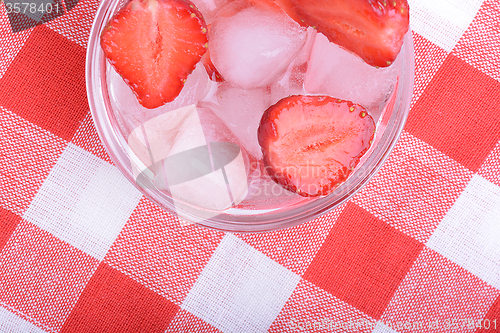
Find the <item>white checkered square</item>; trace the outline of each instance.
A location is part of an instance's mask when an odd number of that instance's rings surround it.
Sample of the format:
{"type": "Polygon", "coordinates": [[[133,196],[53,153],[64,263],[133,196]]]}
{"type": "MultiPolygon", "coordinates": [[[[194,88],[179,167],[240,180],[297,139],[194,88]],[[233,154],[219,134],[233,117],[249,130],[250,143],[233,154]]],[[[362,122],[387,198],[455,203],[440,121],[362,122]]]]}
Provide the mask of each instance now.
{"type": "Polygon", "coordinates": [[[232,234],[228,234],[223,239],[186,298],[181,307],[225,333],[244,332],[258,333],[267,331],[294,290],[300,280],[299,276],[293,273],[256,250],[232,234]]]}
{"type": "Polygon", "coordinates": [[[475,175],[440,224],[427,243],[427,246],[474,274],[495,288],[500,289],[500,187],[491,183],[478,175],[475,175]]]}
{"type": "Polygon", "coordinates": [[[409,0],[410,10],[410,25],[413,30],[425,37],[448,52],[452,50],[473,20],[483,1],[484,0],[409,0]]]}
{"type": "Polygon", "coordinates": [[[79,249],[91,255],[97,259],[102,260],[142,196],[138,190],[113,166],[81,148],[70,143],[61,156],[24,214],[23,218],[29,221],[79,249]]]}
{"type": "Polygon", "coordinates": [[[17,333],[47,333],[45,331],[22,318],[8,310],[0,306],[0,332],[17,333]]]}
{"type": "Polygon", "coordinates": [[[384,324],[385,323],[379,321],[376,325],[374,331],[373,329],[372,333],[399,333],[388,326],[384,324]]]}

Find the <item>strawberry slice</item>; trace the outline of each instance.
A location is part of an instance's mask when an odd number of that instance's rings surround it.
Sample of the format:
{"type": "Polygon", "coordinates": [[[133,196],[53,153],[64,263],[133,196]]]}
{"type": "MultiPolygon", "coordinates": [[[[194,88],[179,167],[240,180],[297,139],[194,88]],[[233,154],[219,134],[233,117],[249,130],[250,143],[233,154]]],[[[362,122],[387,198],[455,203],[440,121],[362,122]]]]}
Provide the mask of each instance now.
{"type": "Polygon", "coordinates": [[[349,101],[338,100],[328,96],[306,96],[298,95],[284,98],[266,110],[262,117],[258,132],[259,143],[262,149],[264,162],[267,172],[273,180],[285,188],[302,196],[314,196],[327,195],[344,182],[355,167],[364,153],[369,149],[374,136],[375,124],[373,119],[362,106],[353,103],[349,101]]]}
{"type": "Polygon", "coordinates": [[[130,0],[112,19],[101,35],[101,45],[106,57],[134,92],[142,106],[149,108],[155,108],[172,101],[177,97],[182,89],[187,78],[206,51],[207,45],[207,30],[206,25],[201,14],[191,2],[182,0],[130,0]]]}
{"type": "Polygon", "coordinates": [[[386,67],[393,63],[401,48],[403,39],[409,27],[409,8],[407,0],[291,0],[295,5],[296,14],[306,23],[317,28],[318,32],[322,33],[332,42],[342,46],[361,57],[364,61],[373,66],[386,67]]]}

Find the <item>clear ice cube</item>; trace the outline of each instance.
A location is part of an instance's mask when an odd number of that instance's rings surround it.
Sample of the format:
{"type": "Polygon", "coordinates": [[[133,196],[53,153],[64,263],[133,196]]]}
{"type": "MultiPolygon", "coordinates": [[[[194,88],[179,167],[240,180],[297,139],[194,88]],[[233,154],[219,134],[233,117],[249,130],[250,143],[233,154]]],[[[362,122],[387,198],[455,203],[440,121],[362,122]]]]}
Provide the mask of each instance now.
{"type": "Polygon", "coordinates": [[[217,14],[212,24],[209,43],[211,58],[214,65],[225,80],[230,82],[235,86],[245,89],[252,89],[267,86],[284,73],[292,60],[297,56],[305,42],[307,36],[306,29],[300,26],[288,16],[282,12],[267,10],[258,6],[246,7],[232,15],[221,14],[228,12],[231,8],[226,7],[231,6],[241,6],[237,0],[227,6],[217,14]]]}
{"type": "Polygon", "coordinates": [[[245,90],[235,87],[227,83],[220,84],[217,96],[217,103],[206,104],[226,125],[231,130],[251,156],[257,159],[262,159],[262,154],[261,149],[257,139],[257,132],[263,112],[270,106],[270,96],[268,88],[257,88],[245,90]]]}
{"type": "Polygon", "coordinates": [[[363,106],[369,111],[375,114],[379,113],[392,92],[397,79],[398,74],[399,58],[390,66],[386,68],[376,68],[367,64],[357,56],[337,45],[332,43],[322,34],[317,33],[308,65],[304,83],[305,89],[308,94],[322,95],[328,95],[337,98],[351,101],[363,106]]]}

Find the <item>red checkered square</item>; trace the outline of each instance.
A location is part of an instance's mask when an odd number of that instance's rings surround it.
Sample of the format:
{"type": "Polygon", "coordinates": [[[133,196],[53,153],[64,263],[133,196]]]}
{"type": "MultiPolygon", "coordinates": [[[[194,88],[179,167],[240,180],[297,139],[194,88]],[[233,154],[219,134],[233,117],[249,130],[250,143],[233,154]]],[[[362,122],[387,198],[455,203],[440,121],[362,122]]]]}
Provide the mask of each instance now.
{"type": "Polygon", "coordinates": [[[0,80],[0,105],[39,126],[68,141],[72,138],[75,132],[89,110],[86,94],[85,79],[85,49],[43,25],[35,28],[3,76],[0,80]]]}
{"type": "Polygon", "coordinates": [[[0,253],[3,248],[21,220],[21,217],[5,209],[0,207],[0,253]]]}
{"type": "Polygon", "coordinates": [[[353,201],[387,223],[422,242],[426,242],[432,233],[454,203],[474,174],[460,164],[429,145],[406,132],[403,132],[398,143],[382,168],[363,190],[354,197],[353,201]]]}
{"type": "Polygon", "coordinates": [[[482,327],[477,329],[475,333],[483,333],[500,332],[500,295],[495,301],[488,311],[482,322],[482,327]]]}
{"type": "MultiPolygon", "coordinates": [[[[71,40],[86,48],[93,20],[95,16],[99,3],[98,1],[92,0],[79,0],[75,6],[72,9],[66,8],[70,11],[48,23],[46,23],[46,26],[59,33],[71,40]]],[[[65,1],[66,7],[70,4],[77,1],[65,1]]]]}
{"type": "Polygon", "coordinates": [[[71,141],[76,145],[95,155],[101,159],[106,161],[111,164],[113,164],[100,139],[96,130],[91,113],[89,111],[71,141]]]}
{"type": "Polygon", "coordinates": [[[456,46],[452,53],[495,79],[500,81],[500,48],[500,31],[499,33],[500,3],[498,0],[488,0],[483,3],[474,20],[469,27],[456,46]]]}
{"type": "Polygon", "coordinates": [[[106,256],[105,261],[115,268],[127,274],[180,306],[186,296],[223,237],[223,233],[213,231],[193,225],[181,226],[177,218],[163,210],[147,199],[143,198],[132,214],[129,220],[106,256]]]}
{"type": "Polygon", "coordinates": [[[500,230],[499,226],[500,206],[500,188],[480,176],[475,174],[453,206],[447,213],[425,245],[463,268],[490,285],[500,290],[500,230]]]}
{"type": "Polygon", "coordinates": [[[164,332],[165,333],[193,332],[214,333],[222,333],[221,331],[199,318],[184,309],[180,309],[175,316],[168,327],[164,332]]]}
{"type": "Polygon", "coordinates": [[[489,155],[478,171],[479,175],[500,187],[500,142],[498,142],[496,146],[489,155]]]}
{"type": "Polygon", "coordinates": [[[413,95],[411,104],[411,108],[422,94],[427,86],[439,69],[449,53],[444,50],[424,37],[413,31],[412,33],[414,45],[415,61],[415,74],[413,95]]]}
{"type": "Polygon", "coordinates": [[[0,58],[0,78],[2,77],[12,61],[18,53],[27,39],[30,35],[33,29],[25,30],[17,33],[13,33],[10,24],[6,11],[5,7],[2,3],[0,6],[0,49],[2,54],[0,58]]]}
{"type": "Polygon", "coordinates": [[[423,246],[421,243],[392,227],[353,203],[349,202],[306,272],[304,278],[340,299],[346,302],[374,318],[379,319],[401,281],[417,257],[423,246]]]}
{"type": "Polygon", "coordinates": [[[492,120],[500,113],[500,83],[452,54],[449,54],[445,61],[411,111],[405,128],[408,132],[431,145],[462,164],[473,172],[477,171],[481,165],[500,138],[500,122],[492,120]]]}
{"type": "Polygon", "coordinates": [[[239,237],[258,250],[277,262],[299,275],[303,274],[313,259],[340,214],[345,206],[345,204],[316,219],[295,227],[266,233],[250,234],[239,235],[239,237]]]}
{"type": "Polygon", "coordinates": [[[66,144],[63,140],[8,111],[0,107],[0,206],[22,216],[30,204],[38,190],[63,151],[66,144]]]}
{"type": "Polygon", "coordinates": [[[63,324],[98,264],[97,260],[65,243],[43,230],[23,220],[6,244],[0,257],[0,301],[24,314],[28,318],[32,318],[38,326],[47,327],[53,330],[59,330],[63,324]]]}
{"type": "MultiPolygon", "coordinates": [[[[401,284],[382,317],[382,321],[394,328],[397,323],[407,322],[420,325],[425,328],[424,332],[434,332],[439,333],[447,331],[460,332],[474,332],[466,327],[460,327],[459,319],[473,319],[478,320],[484,317],[493,302],[499,296],[500,292],[464,269],[430,249],[425,248],[420,255],[414,265],[401,284]],[[451,331],[449,319],[456,319],[458,327],[454,326],[451,331]]],[[[409,333],[414,331],[399,325],[398,331],[402,333],[409,333]]]]}
{"type": "Polygon", "coordinates": [[[269,330],[270,333],[278,333],[304,331],[321,332],[371,332],[376,325],[376,321],[352,306],[344,302],[305,280],[301,280],[291,296],[272,325],[269,330]],[[314,303],[314,307],[310,306],[314,303]]]}
{"type": "Polygon", "coordinates": [[[72,333],[76,332],[83,333],[134,333],[139,332],[143,333],[164,332],[179,309],[178,306],[140,284],[124,274],[103,263],[101,263],[82,293],[70,315],[62,328],[61,333],[72,333]]]}

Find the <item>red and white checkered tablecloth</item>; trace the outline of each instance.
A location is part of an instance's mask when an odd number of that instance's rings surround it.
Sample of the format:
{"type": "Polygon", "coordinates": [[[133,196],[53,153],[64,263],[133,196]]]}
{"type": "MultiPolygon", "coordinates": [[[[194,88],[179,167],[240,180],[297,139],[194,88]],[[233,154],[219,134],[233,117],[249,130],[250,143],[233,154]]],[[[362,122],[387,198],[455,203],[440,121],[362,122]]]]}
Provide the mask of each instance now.
{"type": "Polygon", "coordinates": [[[403,135],[384,167],[354,199],[318,219],[290,229],[261,234],[226,234],[195,226],[181,226],[178,221],[143,197],[114,167],[98,139],[87,103],[84,72],[86,45],[98,0],[53,0],[64,11],[52,17],[7,16],[7,0],[0,8],[0,332],[91,332],[212,332],[235,333],[281,332],[500,332],[500,0],[410,0],[416,59],[416,79],[411,111],[403,135]],[[23,23],[29,29],[11,26],[14,21],[23,23]]]}

